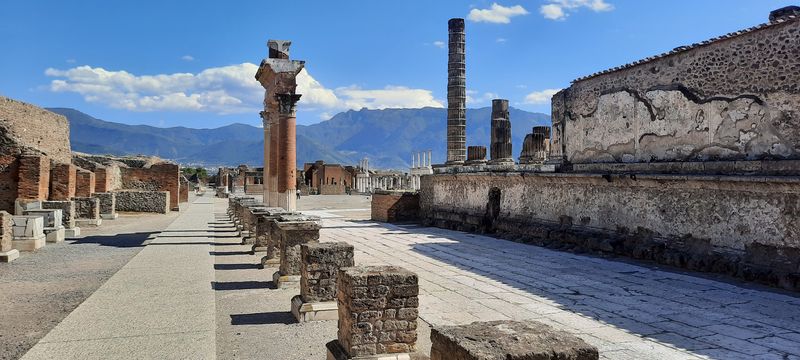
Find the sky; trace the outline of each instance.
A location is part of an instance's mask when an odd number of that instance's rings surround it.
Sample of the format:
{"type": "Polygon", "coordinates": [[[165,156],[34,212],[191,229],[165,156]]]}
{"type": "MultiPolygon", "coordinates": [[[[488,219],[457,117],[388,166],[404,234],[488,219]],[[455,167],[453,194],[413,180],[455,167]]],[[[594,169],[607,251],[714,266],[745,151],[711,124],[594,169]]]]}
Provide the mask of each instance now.
{"type": "Polygon", "coordinates": [[[0,95],[47,107],[71,107],[107,121],[168,127],[214,128],[237,122],[259,126],[264,89],[253,79],[259,63],[267,54],[267,39],[291,39],[291,59],[306,60],[306,69],[298,78],[298,124],[312,124],[327,120],[338,112],[361,109],[446,107],[447,48],[447,19],[457,17],[466,18],[468,108],[485,107],[495,98],[508,99],[513,107],[550,114],[550,96],[579,77],[768,21],[769,11],[791,4],[791,0],[618,0],[442,1],[418,0],[390,1],[148,1],[82,1],[0,0],[0,95]]]}

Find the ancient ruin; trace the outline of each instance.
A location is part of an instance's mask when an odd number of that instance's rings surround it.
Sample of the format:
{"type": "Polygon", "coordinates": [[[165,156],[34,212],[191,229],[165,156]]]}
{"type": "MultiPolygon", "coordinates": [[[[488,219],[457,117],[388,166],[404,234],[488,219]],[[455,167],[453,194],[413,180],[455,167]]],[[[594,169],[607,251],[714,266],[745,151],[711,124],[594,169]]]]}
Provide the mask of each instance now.
{"type": "Polygon", "coordinates": [[[447,115],[447,165],[461,165],[466,159],[466,85],[465,26],[464,19],[454,18],[449,20],[448,25],[449,36],[448,45],[448,54],[447,115]]]}

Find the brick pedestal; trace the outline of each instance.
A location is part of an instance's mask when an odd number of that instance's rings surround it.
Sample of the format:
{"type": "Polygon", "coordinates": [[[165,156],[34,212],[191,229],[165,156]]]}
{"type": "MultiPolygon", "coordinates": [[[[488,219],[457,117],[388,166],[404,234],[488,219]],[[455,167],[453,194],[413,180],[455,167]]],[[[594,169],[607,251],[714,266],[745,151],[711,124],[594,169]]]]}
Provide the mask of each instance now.
{"type": "Polygon", "coordinates": [[[19,251],[13,248],[12,240],[13,238],[13,224],[12,215],[5,211],[0,211],[0,262],[11,262],[19,257],[19,251]]]}
{"type": "Polygon", "coordinates": [[[352,245],[342,242],[336,243],[315,243],[301,245],[300,284],[300,294],[292,299],[292,312],[298,321],[331,320],[338,319],[338,309],[336,300],[338,271],[342,268],[354,266],[354,249],[352,245]]]}
{"type": "Polygon", "coordinates": [[[556,330],[547,325],[531,321],[522,322],[508,321],[493,321],[489,322],[475,322],[471,324],[459,326],[445,326],[432,329],[431,336],[432,346],[430,360],[491,360],[495,359],[518,360],[538,359],[545,360],[597,360],[599,356],[598,350],[572,334],[556,330]]]}
{"type": "MultiPolygon", "coordinates": [[[[266,252],[269,254],[262,259],[262,265],[265,265],[265,261],[271,259],[275,258],[275,247],[276,241],[273,241],[271,228],[274,221],[280,217],[280,215],[293,214],[279,207],[266,207],[259,210],[255,215],[255,240],[251,250],[254,255],[257,252],[266,252]]],[[[279,261],[273,263],[273,265],[278,265],[279,261]]]]}
{"type": "Polygon", "coordinates": [[[275,223],[280,235],[280,264],[279,271],[273,274],[273,279],[277,288],[295,285],[299,285],[300,277],[301,251],[300,246],[303,244],[315,243],[319,241],[320,219],[316,217],[301,215],[281,215],[275,223]]]}
{"type": "Polygon", "coordinates": [[[382,266],[360,266],[340,270],[337,280],[337,296],[339,316],[338,339],[327,344],[328,359],[409,359],[416,350],[418,306],[418,295],[419,291],[417,275],[400,267],[382,266]]]}

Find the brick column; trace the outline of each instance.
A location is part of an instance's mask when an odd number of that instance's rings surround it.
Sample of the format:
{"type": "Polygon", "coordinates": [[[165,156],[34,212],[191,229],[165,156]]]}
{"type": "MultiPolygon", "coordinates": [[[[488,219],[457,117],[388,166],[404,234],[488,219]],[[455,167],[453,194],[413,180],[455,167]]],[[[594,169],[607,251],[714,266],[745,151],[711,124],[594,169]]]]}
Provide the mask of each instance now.
{"type": "Polygon", "coordinates": [[[298,321],[333,320],[338,319],[338,313],[336,300],[337,286],[337,278],[339,269],[354,266],[354,246],[344,242],[335,243],[314,243],[301,245],[300,284],[300,295],[295,296],[291,302],[292,312],[298,321]]]}
{"type": "Polygon", "coordinates": [[[51,181],[49,199],[52,200],[68,200],[75,196],[77,179],[77,167],[71,164],[55,164],[51,170],[51,181]]]}
{"type": "Polygon", "coordinates": [[[95,185],[96,185],[94,173],[90,171],[82,169],[78,169],[76,177],[76,188],[75,197],[90,197],[95,191],[95,185]]]}
{"type": "Polygon", "coordinates": [[[270,155],[271,143],[271,124],[269,120],[269,113],[263,110],[260,114],[264,131],[264,143],[263,172],[262,176],[263,180],[262,191],[263,195],[262,199],[265,204],[272,206],[269,202],[271,185],[270,178],[271,174],[270,171],[271,159],[270,155]]]}
{"type": "Polygon", "coordinates": [[[418,305],[419,288],[417,275],[400,267],[384,266],[359,266],[340,270],[337,280],[337,296],[339,316],[338,339],[326,344],[328,351],[328,359],[346,359],[387,354],[408,354],[416,352],[418,305]]]}
{"type": "Polygon", "coordinates": [[[40,155],[24,155],[20,157],[17,197],[23,200],[47,200],[49,195],[50,175],[50,161],[46,156],[40,155]]]}
{"type": "Polygon", "coordinates": [[[301,95],[297,94],[278,94],[277,97],[279,104],[279,122],[278,126],[279,130],[280,146],[278,164],[278,206],[290,211],[296,210],[296,119],[295,106],[301,95]]]}

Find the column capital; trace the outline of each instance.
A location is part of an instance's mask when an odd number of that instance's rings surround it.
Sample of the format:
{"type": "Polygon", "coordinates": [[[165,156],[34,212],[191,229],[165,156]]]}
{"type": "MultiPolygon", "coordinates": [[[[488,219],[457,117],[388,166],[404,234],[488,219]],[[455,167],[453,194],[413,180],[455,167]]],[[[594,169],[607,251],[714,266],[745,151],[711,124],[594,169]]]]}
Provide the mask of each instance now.
{"type": "Polygon", "coordinates": [[[300,99],[301,95],[299,94],[283,93],[285,94],[275,94],[279,104],[279,113],[282,115],[294,115],[297,101],[300,99]]]}
{"type": "Polygon", "coordinates": [[[261,111],[259,114],[260,117],[262,121],[263,128],[269,128],[271,124],[269,114],[267,111],[261,111]]]}

